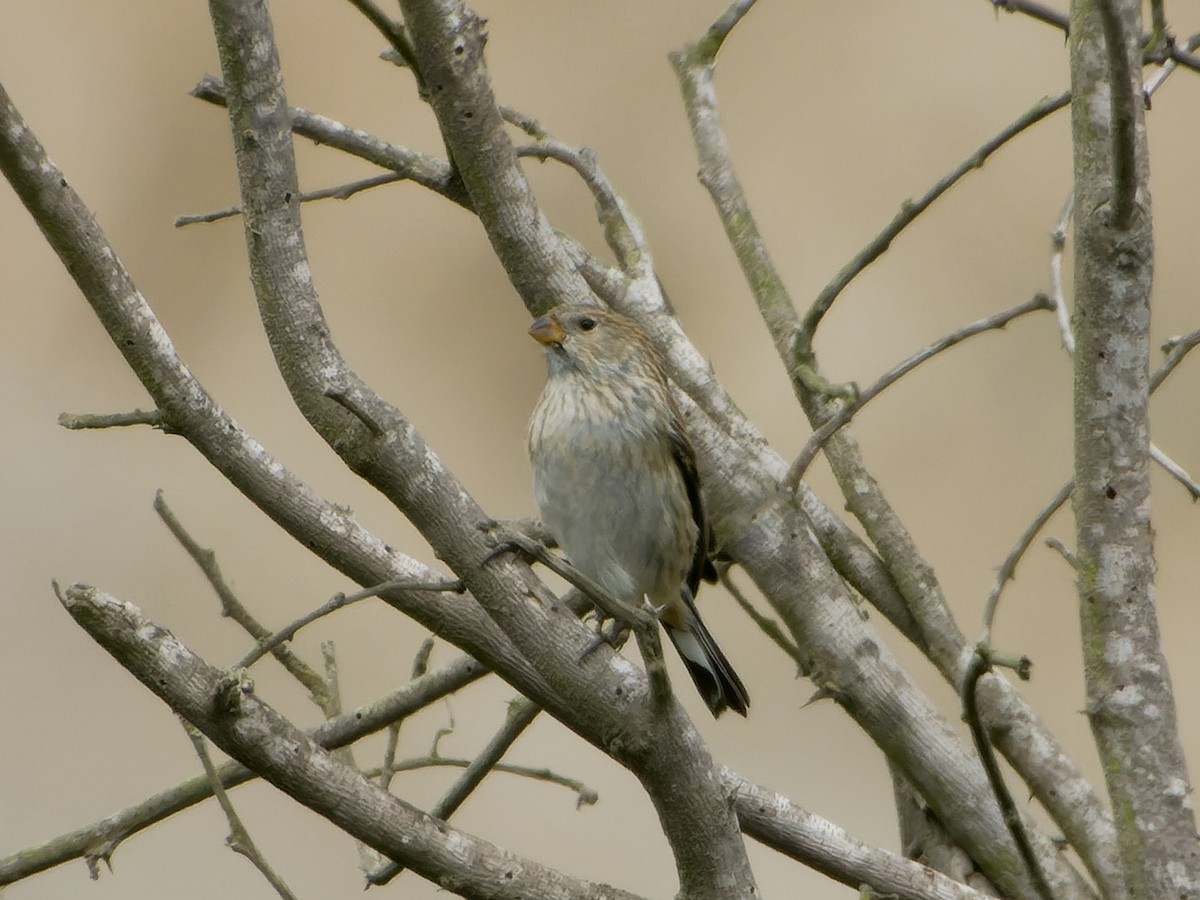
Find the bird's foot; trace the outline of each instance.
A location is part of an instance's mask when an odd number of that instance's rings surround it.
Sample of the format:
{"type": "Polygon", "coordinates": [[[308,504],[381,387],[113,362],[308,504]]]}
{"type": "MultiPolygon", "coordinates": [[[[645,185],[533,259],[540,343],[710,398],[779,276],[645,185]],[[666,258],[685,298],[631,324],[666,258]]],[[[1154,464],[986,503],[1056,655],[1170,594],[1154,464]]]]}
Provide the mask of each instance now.
{"type": "Polygon", "coordinates": [[[630,636],[630,627],[614,618],[607,617],[597,609],[595,615],[595,623],[592,640],[586,645],[579,658],[581,662],[603,645],[608,645],[618,652],[630,636]]]}
{"type": "Polygon", "coordinates": [[[659,620],[666,609],[666,605],[655,605],[650,601],[648,597],[644,597],[641,608],[656,620],[659,620]]]}

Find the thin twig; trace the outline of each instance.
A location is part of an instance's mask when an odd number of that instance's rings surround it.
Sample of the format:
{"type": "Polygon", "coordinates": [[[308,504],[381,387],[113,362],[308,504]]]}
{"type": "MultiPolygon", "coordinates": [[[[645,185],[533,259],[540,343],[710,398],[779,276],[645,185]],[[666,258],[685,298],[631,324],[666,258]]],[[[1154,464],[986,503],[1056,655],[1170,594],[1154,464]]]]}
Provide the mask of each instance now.
{"type": "Polygon", "coordinates": [[[1070,313],[1066,303],[1063,274],[1063,260],[1067,237],[1074,209],[1074,190],[1072,189],[1068,194],[1061,209],[1059,217],[1051,236],[1053,252],[1051,258],[1051,296],[1062,339],[1063,345],[1069,356],[1073,356],[1075,351],[1074,336],[1070,321],[1070,313]]]}
{"type": "MultiPolygon", "coordinates": [[[[1069,16],[1059,10],[1052,8],[1034,0],[987,0],[996,8],[1012,13],[1021,13],[1029,17],[1060,29],[1065,35],[1069,33],[1069,16]]],[[[1172,62],[1196,72],[1200,72],[1200,59],[1192,55],[1197,45],[1190,45],[1185,49],[1169,42],[1166,54],[1172,62]]],[[[1153,41],[1153,35],[1142,35],[1141,42],[1143,47],[1150,47],[1153,41]]],[[[1143,57],[1143,62],[1159,62],[1157,55],[1152,52],[1143,57]]]]}
{"type": "Polygon", "coordinates": [[[1051,500],[1034,519],[1018,539],[1013,548],[999,567],[985,605],[980,643],[990,646],[992,626],[1000,598],[1006,584],[1015,577],[1017,565],[1037,535],[1050,519],[1066,502],[1074,489],[1074,479],[1065,483],[1051,500]]]}
{"type": "Polygon", "coordinates": [[[1012,320],[1029,313],[1053,308],[1053,302],[1043,294],[1037,294],[1032,299],[1011,309],[975,322],[940,339],[892,368],[873,384],[860,392],[856,401],[843,406],[840,411],[815,430],[789,469],[785,483],[791,490],[795,490],[808,467],[829,438],[846,424],[871,400],[918,366],[940,353],[975,335],[986,331],[1004,328],[1012,320]]]}
{"type": "Polygon", "coordinates": [[[180,721],[200,760],[213,793],[226,818],[230,828],[226,843],[233,851],[247,858],[267,880],[283,900],[295,900],[295,896],[258,849],[237,813],[225,790],[220,777],[209,755],[204,735],[189,722],[181,717],[180,721]]]}
{"type": "Polygon", "coordinates": [[[551,132],[539,120],[512,107],[501,104],[498,109],[504,121],[538,141],[545,141],[551,139],[551,132]]]}
{"type": "Polygon", "coordinates": [[[1194,501],[1200,499],[1200,485],[1176,462],[1155,444],[1151,442],[1150,449],[1151,458],[1186,489],[1194,501]]]}
{"type": "MultiPolygon", "coordinates": [[[[387,737],[380,774],[379,785],[386,790],[390,787],[397,752],[402,721],[393,724],[388,728],[387,737]]],[[[411,674],[411,679],[415,681],[426,673],[429,661],[434,645],[434,638],[430,636],[423,641],[414,658],[411,674]]]]}
{"type": "MultiPolygon", "coordinates": [[[[467,765],[465,770],[429,813],[434,817],[445,821],[451,816],[480,784],[489,772],[496,768],[500,759],[540,713],[540,707],[525,698],[520,698],[511,704],[504,724],[474,761],[467,765]]],[[[403,867],[390,861],[381,869],[368,875],[367,882],[371,885],[383,885],[403,871],[403,867]]],[[[430,759],[430,763],[441,758],[434,754],[430,759]]]]}
{"type": "Polygon", "coordinates": [[[741,20],[755,4],[756,0],[735,0],[724,13],[712,24],[698,43],[705,57],[710,61],[714,61],[725,40],[741,20]]]}
{"type": "MultiPolygon", "coordinates": [[[[1023,533],[999,568],[986,602],[983,618],[983,628],[980,641],[985,644],[991,644],[991,632],[998,603],[1006,584],[1014,577],[1017,564],[1051,516],[1067,501],[1075,485],[1072,478],[1064,484],[1023,533]]],[[[1150,377],[1149,390],[1152,395],[1191,351],[1200,345],[1200,329],[1189,334],[1172,338],[1163,343],[1161,350],[1168,355],[1166,360],[1150,377]]],[[[1196,499],[1195,483],[1180,469],[1183,484],[1196,499]]],[[[1164,460],[1156,460],[1175,477],[1170,459],[1163,454],[1164,460]]]]}
{"type": "Polygon", "coordinates": [[[806,671],[807,665],[798,646],[775,620],[759,612],[733,581],[728,568],[720,573],[720,582],[759,629],[796,663],[798,671],[802,674],[806,671]]]}
{"type": "Polygon", "coordinates": [[[1193,349],[1200,345],[1200,329],[1186,335],[1173,337],[1164,342],[1161,346],[1161,350],[1167,354],[1167,358],[1162,365],[1150,376],[1150,392],[1154,392],[1193,349]]]}
{"type": "Polygon", "coordinates": [[[633,278],[653,278],[653,266],[648,241],[640,224],[632,214],[623,200],[616,192],[600,168],[594,151],[586,148],[575,148],[555,139],[547,138],[534,145],[518,148],[517,152],[519,156],[553,160],[563,163],[577,172],[594,197],[599,218],[605,233],[606,241],[616,256],[623,271],[633,278]]]}
{"type": "Polygon", "coordinates": [[[721,119],[719,102],[714,85],[716,54],[740,17],[741,7],[735,3],[699,41],[669,55],[682,95],[699,161],[699,180],[708,192],[764,323],[798,397],[807,391],[824,396],[846,396],[845,388],[829,382],[821,376],[812,360],[797,358],[796,339],[800,326],[799,314],[756,223],[732,161],[732,153],[721,119]]]}
{"type": "Polygon", "coordinates": [[[920,200],[906,202],[890,223],[850,261],[820,293],[804,317],[799,337],[800,345],[810,352],[816,328],[837,297],[850,282],[888,249],[893,240],[922,213],[970,171],[980,168],[992,154],[1021,133],[1048,116],[1068,105],[1071,95],[1069,91],[1052,98],[1044,98],[995,136],[981,146],[954,169],[940,180],[920,200]]]}
{"type": "MultiPolygon", "coordinates": [[[[327,720],[342,715],[342,708],[339,672],[334,641],[328,640],[322,642],[320,646],[325,672],[323,680],[326,698],[324,709],[327,720]]],[[[368,871],[377,864],[380,857],[378,852],[362,841],[355,841],[356,849],[359,855],[360,867],[363,871],[368,871]]],[[[342,764],[353,770],[359,770],[352,746],[345,746],[332,751],[332,756],[342,764]]],[[[390,728],[399,728],[399,722],[391,724],[390,728]]]]}
{"type": "MultiPolygon", "coordinates": [[[[583,782],[544,767],[533,767],[499,762],[492,767],[491,771],[561,786],[576,794],[576,809],[595,804],[599,798],[598,792],[583,782]]],[[[467,769],[479,761],[478,757],[474,759],[440,756],[414,757],[394,762],[389,770],[382,766],[377,769],[365,770],[364,775],[372,777],[437,768],[467,769]]]]}
{"type": "Polygon", "coordinates": [[[406,67],[412,71],[417,80],[419,90],[425,95],[424,82],[409,37],[404,27],[389,16],[370,0],[348,0],[351,4],[363,14],[389,42],[393,51],[402,59],[406,67]]]}
{"type": "Polygon", "coordinates": [[[94,414],[83,413],[77,414],[64,412],[60,414],[57,421],[60,426],[72,430],[99,429],[140,425],[147,425],[157,428],[164,428],[164,414],[158,409],[146,411],[136,409],[128,413],[94,414]]]}
{"type": "MultiPolygon", "coordinates": [[[[246,608],[224,578],[213,550],[201,546],[190,534],[167,504],[162,490],[157,490],[152,507],[171,533],[200,569],[219,599],[222,616],[229,618],[243,628],[255,641],[262,643],[270,639],[272,632],[258,621],[246,608]]],[[[317,671],[297,656],[290,648],[276,645],[271,651],[276,660],[304,687],[328,719],[331,715],[329,704],[330,698],[325,681],[317,671]]]]}
{"type": "MultiPolygon", "coordinates": [[[[288,107],[288,117],[292,131],[320,145],[331,147],[394,172],[441,195],[464,208],[473,209],[471,201],[452,167],[445,161],[384,141],[372,134],[298,107],[288,107]]],[[[206,74],[191,90],[192,97],[220,106],[227,105],[226,89],[222,80],[206,74]]]]}
{"type": "MultiPolygon", "coordinates": [[[[390,172],[347,183],[300,194],[297,199],[301,204],[324,199],[346,200],[360,192],[380,186],[406,180],[408,176],[395,172],[390,172]]],[[[174,226],[178,228],[200,223],[209,223],[241,215],[242,207],[238,205],[221,210],[202,214],[181,215],[175,219],[174,226]]]]}
{"type": "Polygon", "coordinates": [[[980,678],[992,668],[985,647],[979,644],[976,649],[965,676],[961,695],[965,719],[969,726],[989,782],[1001,808],[1005,822],[1028,869],[1035,886],[1043,900],[1053,900],[1053,895],[1026,833],[1021,816],[1003,779],[993,747],[980,717],[977,703],[976,686],[980,678]]]}
{"type": "Polygon", "coordinates": [[[1069,17],[1064,13],[1034,0],[989,0],[995,8],[1012,13],[1021,13],[1031,18],[1059,28],[1066,34],[1069,30],[1069,17]]]}
{"type": "Polygon", "coordinates": [[[301,629],[323,617],[362,600],[377,596],[392,590],[415,591],[462,592],[465,588],[460,580],[431,582],[398,580],[385,582],[349,595],[339,593],[330,598],[325,604],[270,635],[238,662],[233,669],[248,668],[280,644],[291,639],[301,629]]]}
{"type": "MultiPolygon", "coordinates": [[[[145,829],[212,796],[212,788],[206,776],[197,776],[151,796],[121,811],[35,846],[27,848],[0,860],[0,885],[9,884],[75,859],[84,858],[94,878],[100,862],[108,863],[112,855],[124,841],[145,829]]],[[[346,746],[430,705],[488,674],[481,664],[467,656],[461,656],[452,662],[376,701],[317,727],[309,732],[317,742],[329,750],[346,746]]],[[[227,789],[256,778],[255,774],[234,760],[216,767],[220,782],[227,789]]]]}
{"type": "MultiPolygon", "coordinates": [[[[1145,82],[1143,90],[1145,106],[1148,111],[1151,107],[1151,99],[1161,86],[1180,65],[1176,59],[1168,58],[1151,78],[1145,82]]],[[[1184,44],[1185,52],[1190,53],[1200,47],[1200,32],[1190,37],[1184,44]]]]}

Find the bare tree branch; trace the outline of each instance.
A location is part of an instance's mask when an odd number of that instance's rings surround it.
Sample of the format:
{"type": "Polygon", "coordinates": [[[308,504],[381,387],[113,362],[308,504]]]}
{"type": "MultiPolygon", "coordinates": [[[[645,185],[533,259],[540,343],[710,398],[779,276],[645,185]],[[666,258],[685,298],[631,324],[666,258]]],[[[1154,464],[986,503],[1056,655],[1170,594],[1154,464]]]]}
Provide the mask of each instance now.
{"type": "MultiPolygon", "coordinates": [[[[430,812],[434,818],[448,820],[478,786],[541,711],[538,706],[523,698],[514,701],[502,727],[479,755],[467,768],[430,812]]],[[[368,882],[373,885],[385,885],[404,870],[401,865],[389,862],[379,870],[369,874],[368,882]]]]}
{"type": "MultiPolygon", "coordinates": [[[[233,483],[291,534],[359,583],[376,584],[389,579],[436,578],[437,573],[398,553],[363,528],[345,509],[322,499],[272,458],[212,401],[180,361],[170,341],[87,210],[0,89],[0,166],[120,348],[170,422],[233,483]]],[[[468,596],[449,601],[440,593],[392,591],[383,598],[451,641],[468,647],[481,658],[517,673],[523,690],[553,700],[554,693],[468,596]]],[[[203,779],[193,779],[187,786],[150,799],[110,821],[95,824],[0,863],[0,884],[89,853],[107,855],[115,846],[96,836],[138,830],[210,795],[203,779]]],[[[884,892],[892,887],[875,869],[861,867],[859,856],[828,840],[841,829],[790,805],[765,819],[744,805],[756,800],[736,801],[751,836],[804,858],[796,840],[823,847],[822,868],[849,885],[871,882],[884,892]]],[[[757,452],[772,461],[773,479],[781,476],[786,465],[759,441],[757,452]]],[[[563,648],[568,659],[590,639],[585,629],[577,642],[563,648]]],[[[358,724],[353,714],[332,734],[349,735],[358,724]]],[[[593,664],[579,668],[595,690],[593,664]]],[[[513,590],[513,602],[523,602],[525,587],[513,590]]],[[[684,358],[703,360],[693,347],[684,358]]],[[[636,693],[628,682],[620,690],[636,693]]],[[[633,675],[623,668],[627,682],[633,675]]]]}
{"type": "MultiPolygon", "coordinates": [[[[402,173],[387,173],[331,187],[302,193],[298,197],[300,203],[305,203],[323,199],[333,199],[346,200],[360,192],[406,179],[402,173]]],[[[225,209],[203,214],[181,215],[175,219],[175,227],[183,227],[194,224],[209,223],[241,215],[241,206],[234,206],[225,209]]]]}
{"type": "MultiPolygon", "coordinates": [[[[0,87],[0,164],[156,404],[150,414],[69,418],[72,428],[146,424],[188,440],[240,489],[315,553],[368,589],[347,599],[375,594],[479,658],[528,697],[526,710],[543,708],[638,775],[656,806],[679,869],[681,893],[703,897],[738,896],[755,889],[737,828],[870,894],[972,896],[891,855],[830,834],[823,822],[717,767],[670,696],[652,647],[644,649],[649,679],[606,650],[580,664],[575,656],[590,638],[575,619],[577,592],[555,599],[519,560],[492,558],[501,531],[450,474],[408,421],[352,372],[332,341],[309,274],[298,221],[301,201],[288,136],[297,123],[366,158],[391,159],[478,216],[528,308],[601,300],[636,316],[664,352],[692,431],[724,558],[742,566],[775,611],[779,641],[803,671],[881,746],[899,780],[929,799],[928,816],[1010,896],[1048,891],[1025,876],[1020,860],[1038,860],[1056,897],[1092,896],[1094,891],[1037,828],[1025,848],[1005,835],[1017,812],[995,808],[973,755],[871,631],[851,589],[868,596],[956,687],[972,658],[934,574],[867,469],[851,434],[830,423],[862,406],[829,401],[839,390],[825,383],[816,364],[800,365],[803,322],[771,266],[730,166],[709,188],[719,208],[752,223],[734,250],[763,265],[750,280],[761,311],[783,301],[767,324],[801,402],[823,441],[843,492],[878,553],[795,476],[794,491],[781,490],[788,467],[736,407],[675,320],[639,222],[602,173],[594,153],[555,141],[540,122],[496,104],[486,77],[482,23],[457,0],[401,0],[408,22],[401,27],[369,0],[351,0],[387,36],[439,118],[450,164],[394,147],[287,105],[263,3],[212,0],[229,92],[254,289],[278,365],[302,413],[348,464],[411,519],[452,574],[447,576],[395,551],[288,473],[222,411],[191,376],[82,203],[43,152],[0,87]],[[516,161],[527,156],[552,157],[574,167],[596,198],[599,219],[620,263],[612,268],[546,223],[516,161]],[[531,132],[538,145],[514,150],[503,124],[531,132]],[[426,588],[461,584],[465,593],[450,599],[426,588]],[[730,872],[738,883],[713,886],[713,875],[730,872]],[[816,839],[831,856],[807,848],[816,839]]],[[[1098,79],[1116,90],[1128,82],[1130,104],[1097,95],[1087,114],[1100,117],[1095,171],[1106,171],[1107,194],[1079,187],[1078,221],[1101,210],[1102,225],[1079,239],[1079,258],[1099,244],[1119,276],[1109,298],[1141,313],[1139,293],[1148,283],[1148,212],[1133,14],[1113,0],[1084,28],[1070,26],[1078,46],[1121,48],[1123,62],[1098,53],[1098,79]]],[[[1163,887],[1167,866],[1122,833],[1124,867],[1145,866],[1127,891],[1117,866],[1117,829],[1094,791],[1006,679],[990,673],[973,682],[981,723],[1061,828],[1107,899],[1163,887]]],[[[1116,692],[1088,695],[1094,729],[1109,732],[1108,768],[1124,760],[1122,691],[1137,690],[1156,670],[1171,701],[1155,633],[1137,648],[1148,665],[1116,667],[1116,692]]],[[[1144,794],[1139,840],[1169,818],[1172,853],[1187,831],[1186,773],[1176,740],[1154,746],[1181,777],[1159,776],[1169,795],[1144,794]]],[[[1196,45],[1176,61],[1162,3],[1155,2],[1153,40],[1142,56],[1164,66],[1142,92],[1145,101],[1196,45]]],[[[711,62],[755,0],[736,0],[696,44],[711,93],[711,62]]],[[[1059,547],[1087,585],[1120,567],[1082,544],[1078,556],[1059,547]]],[[[1102,484],[1107,502],[1136,509],[1139,470],[1102,484]]],[[[987,600],[985,639],[1002,589],[1041,523],[1033,523],[987,600]]],[[[463,777],[482,777],[516,735],[505,729],[463,777]]],[[[93,867],[124,838],[93,830],[84,853],[93,867]]],[[[346,600],[336,599],[263,643],[256,657],[346,600]]],[[[1123,376],[1139,354],[1101,344],[1100,370],[1115,358],[1123,376]]],[[[1195,495],[1200,489],[1176,463],[1148,442],[1146,449],[1195,495]]],[[[230,709],[209,709],[217,721],[252,703],[228,679],[230,709]]],[[[1030,0],[998,1],[1054,23],[1062,17],[1030,0]]],[[[331,651],[327,714],[340,711],[331,651]]],[[[1191,347],[1180,338],[1160,373],[1163,378],[1191,347]]],[[[1106,398],[1123,410],[1135,376],[1106,398]]],[[[1155,779],[1117,770],[1132,792],[1155,779]]],[[[1169,885],[1191,891],[1199,862],[1169,885]]],[[[1136,528],[1125,528],[1123,546],[1140,553],[1136,528]]],[[[1143,588],[1153,625],[1153,583],[1144,578],[1143,588]]],[[[1054,288],[1060,314],[1067,310],[1060,277],[1054,288]]],[[[1065,223],[1052,261],[1061,268],[1065,223]]],[[[1128,827],[1127,806],[1116,803],[1119,825],[1128,827]]],[[[1078,303],[1081,321],[1100,308],[1078,303]]],[[[1135,440],[1133,471],[1144,455],[1135,440]]]]}
{"type": "Polygon", "coordinates": [[[502,900],[518,895],[549,898],[622,898],[634,900],[635,895],[604,885],[572,878],[461,831],[413,807],[369,781],[362,774],[338,763],[327,751],[256,697],[251,689],[236,677],[208,665],[168,632],[156,626],[135,607],[84,585],[67,588],[62,602],[75,621],[147,687],[231,756],[246,760],[259,775],[356,838],[425,877],[466,897],[502,900]]]}
{"type": "Polygon", "coordinates": [[[1097,0],[1096,5],[1103,30],[1110,102],[1110,157],[1112,185],[1109,213],[1111,227],[1118,231],[1128,230],[1135,211],[1140,183],[1137,171],[1138,159],[1136,130],[1138,126],[1138,99],[1142,96],[1140,71],[1134,82],[1134,64],[1125,50],[1127,43],[1120,0],[1097,0]]]}
{"type": "Polygon", "coordinates": [[[258,849],[227,795],[218,773],[207,750],[203,734],[185,719],[181,719],[184,729],[195,748],[214,796],[226,817],[231,830],[225,842],[235,852],[249,859],[283,900],[294,900],[295,896],[258,849]]]}
{"type": "MultiPolygon", "coordinates": [[[[85,858],[93,872],[97,861],[108,861],[122,842],[143,830],[212,796],[211,784],[207,776],[197,776],[103,819],[0,860],[0,885],[10,884],[75,859],[85,858]]],[[[483,677],[488,672],[474,658],[462,657],[404,686],[388,696],[321,725],[309,732],[315,742],[328,749],[343,747],[414,713],[483,677]]],[[[216,767],[222,786],[230,788],[255,778],[255,774],[235,760],[216,767]]]]}
{"type": "Polygon", "coordinates": [[[859,392],[853,401],[843,404],[839,411],[814,431],[789,469],[786,481],[788,487],[795,490],[807,469],[820,450],[833,434],[848,424],[866,404],[910,372],[933,357],[971,337],[988,330],[1003,329],[1013,320],[1031,312],[1052,309],[1054,304],[1044,294],[1037,294],[1031,300],[1005,311],[972,323],[940,339],[892,368],[869,387],[859,392]]]}
{"type": "Polygon", "coordinates": [[[1133,0],[1105,3],[1073,2],[1070,34],[1075,174],[1075,478],[1076,554],[1088,712],[1113,806],[1126,885],[1130,898],[1200,895],[1200,853],[1186,767],[1176,725],[1175,704],[1157,623],[1149,491],[1149,304],[1153,251],[1147,157],[1141,104],[1132,101],[1141,93],[1129,74],[1138,70],[1141,3],[1133,0]]]}
{"type": "MultiPolygon", "coordinates": [[[[154,508],[168,529],[201,570],[217,595],[221,605],[221,614],[232,619],[260,644],[268,640],[272,634],[245,607],[224,578],[213,551],[200,546],[188,532],[165,501],[163,493],[160,489],[155,495],[154,508]]],[[[326,684],[319,673],[280,642],[269,649],[277,661],[307,690],[314,701],[329,718],[330,712],[330,697],[326,684]]]]}
{"type": "MultiPolygon", "coordinates": [[[[1020,13],[1057,28],[1069,35],[1072,27],[1071,21],[1069,16],[1036,0],[987,0],[995,7],[1011,13],[1020,13]]],[[[1200,60],[1192,55],[1197,45],[1190,45],[1185,48],[1178,47],[1172,42],[1167,42],[1166,53],[1168,61],[1200,73],[1200,60]]],[[[1156,49],[1158,42],[1153,33],[1140,35],[1139,45],[1150,49],[1149,55],[1142,58],[1144,62],[1160,62],[1156,49]]]]}
{"type": "MultiPolygon", "coordinates": [[[[834,470],[847,502],[887,560],[886,565],[837,524],[835,516],[801,483],[800,498],[804,511],[816,525],[826,551],[864,594],[922,648],[957,691],[973,652],[950,615],[931,567],[923,560],[867,470],[852,438],[843,433],[835,435],[834,470]]],[[[1092,873],[1105,873],[1106,848],[1111,847],[1111,827],[1107,813],[1094,791],[1051,734],[1004,679],[988,675],[981,686],[985,718],[995,741],[1065,831],[1090,836],[1083,846],[1093,853],[1084,856],[1092,873]]],[[[789,344],[795,314],[761,244],[745,226],[745,219],[724,213],[729,198],[723,193],[715,199],[728,229],[736,224],[733,247],[748,274],[749,283],[778,348],[789,344]]],[[[719,125],[709,67],[702,56],[681,81],[702,163],[721,173],[726,190],[737,191],[727,150],[719,125]]],[[[731,487],[732,496],[750,499],[752,529],[761,527],[760,506],[770,503],[770,489],[754,484],[748,461],[757,460],[765,477],[784,478],[783,462],[750,440],[736,448],[722,445],[723,435],[701,431],[714,459],[728,458],[732,464],[719,470],[714,483],[731,487]]],[[[715,518],[720,526],[724,503],[735,504],[728,513],[742,530],[748,516],[730,499],[717,496],[715,518]]],[[[831,413],[811,397],[805,409],[818,427],[831,413]]],[[[779,601],[774,580],[768,585],[755,577],[773,604],[779,601]]],[[[791,559],[792,572],[809,571],[808,559],[791,559]]],[[[796,522],[779,525],[785,534],[805,533],[796,522]]],[[[826,587],[811,585],[808,592],[819,597],[826,587]]],[[[678,73],[684,60],[678,55],[672,58],[678,73]]],[[[779,552],[796,553],[790,544],[779,552]]],[[[861,684],[854,676],[844,683],[861,684]]],[[[952,816],[945,818],[948,827],[953,828],[952,816]]]]}
{"type": "Polygon", "coordinates": [[[982,900],[986,895],[925,866],[894,854],[884,852],[855,840],[837,825],[805,811],[786,797],[748,782],[726,769],[723,775],[735,785],[740,819],[747,833],[755,836],[769,847],[798,860],[856,889],[869,884],[880,896],[894,896],[903,900],[982,900]],[[858,882],[845,877],[846,871],[858,872],[858,882]]]}
{"type": "Polygon", "coordinates": [[[389,581],[348,595],[341,593],[336,594],[323,604],[279,630],[261,637],[256,647],[250,651],[236,664],[234,668],[249,668],[269,652],[273,654],[301,630],[316,621],[343,608],[366,599],[383,596],[392,591],[448,592],[460,594],[465,590],[462,581],[450,581],[419,582],[389,581]]]}
{"type": "Polygon", "coordinates": [[[1042,99],[978,149],[938,182],[916,201],[906,201],[891,222],[848,263],[820,293],[805,316],[798,340],[797,353],[811,354],[812,339],[818,325],[837,297],[853,279],[887,250],[893,240],[913,221],[968,173],[981,167],[991,155],[1010,141],[1051,114],[1068,105],[1072,96],[1069,91],[1055,97],[1042,99]]]}
{"type": "MultiPolygon", "coordinates": [[[[812,536],[796,504],[777,500],[778,481],[760,482],[766,475],[753,469],[729,438],[714,432],[694,432],[701,465],[714,467],[702,472],[717,509],[729,509],[735,502],[758,501],[752,517],[743,511],[723,547],[755,581],[806,656],[805,674],[834,699],[911,779],[952,834],[1002,890],[1029,894],[1033,891],[974,753],[960,741],[860,615],[845,586],[812,536]]],[[[1035,837],[1038,854],[1059,897],[1090,896],[1090,892],[1044,837],[1035,837]]],[[[1070,763],[1056,746],[1036,751],[1053,762],[1058,773],[1070,769],[1070,763]]],[[[1032,730],[1044,729],[1028,711],[1017,726],[1027,742],[1032,730]]],[[[966,666],[970,651],[962,641],[962,656],[953,665],[966,666]]],[[[696,414],[686,397],[680,399],[686,417],[696,414]]],[[[779,460],[776,477],[783,477],[783,463],[779,460]]]]}
{"type": "MultiPolygon", "coordinates": [[[[698,898],[744,896],[754,885],[736,820],[712,775],[712,762],[698,734],[677,703],[648,704],[645,679],[632,679],[612,654],[595,654],[579,663],[581,627],[568,634],[549,597],[536,606],[518,597],[534,589],[527,566],[501,562],[484,565],[491,552],[481,528],[489,520],[405,420],[355,376],[331,341],[311,282],[295,204],[296,175],[287,110],[269,19],[259,4],[216,2],[211,4],[237,153],[251,271],[261,314],[282,374],[300,411],[353,469],[389,497],[431,541],[436,552],[458,573],[520,652],[556,690],[517,686],[558,718],[595,741],[638,775],[655,805],[674,853],[683,892],[698,898]],[[349,419],[344,404],[329,404],[330,389],[353,401],[357,422],[349,419]],[[601,738],[616,731],[626,735],[620,743],[601,738]]],[[[476,204],[498,256],[529,306],[542,309],[591,297],[590,290],[571,264],[529,190],[490,91],[482,57],[483,30],[475,15],[456,3],[404,3],[404,13],[424,78],[433,86],[432,101],[455,164],[476,204]]],[[[510,666],[499,662],[498,669],[508,677],[510,666]]]]}
{"type": "Polygon", "coordinates": [[[1046,506],[1041,510],[1018,539],[1015,545],[998,569],[984,606],[983,627],[979,643],[990,644],[992,627],[1001,596],[1007,583],[1015,578],[1017,565],[1037,535],[1050,519],[1068,500],[1074,487],[1073,479],[1065,483],[1046,506]]]}
{"type": "Polygon", "coordinates": [[[1054,895],[1041,868],[1038,858],[1031,844],[1021,816],[1003,778],[991,743],[979,714],[977,688],[980,678],[991,666],[986,647],[978,647],[968,668],[961,692],[965,719],[970,727],[974,741],[994,793],[1000,804],[1006,824],[1018,848],[1039,896],[1044,900],[1054,900],[1054,895]]]}

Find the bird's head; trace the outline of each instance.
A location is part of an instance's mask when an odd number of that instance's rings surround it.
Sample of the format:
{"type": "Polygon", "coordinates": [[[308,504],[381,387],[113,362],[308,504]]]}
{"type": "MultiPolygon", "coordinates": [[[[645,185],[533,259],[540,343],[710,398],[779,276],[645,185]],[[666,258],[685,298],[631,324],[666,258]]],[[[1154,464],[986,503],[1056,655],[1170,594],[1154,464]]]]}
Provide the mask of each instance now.
{"type": "Polygon", "coordinates": [[[533,322],[528,333],[546,348],[551,374],[574,371],[595,376],[618,376],[648,367],[657,368],[655,350],[636,323],[624,316],[600,307],[574,307],[560,306],[533,322]]]}

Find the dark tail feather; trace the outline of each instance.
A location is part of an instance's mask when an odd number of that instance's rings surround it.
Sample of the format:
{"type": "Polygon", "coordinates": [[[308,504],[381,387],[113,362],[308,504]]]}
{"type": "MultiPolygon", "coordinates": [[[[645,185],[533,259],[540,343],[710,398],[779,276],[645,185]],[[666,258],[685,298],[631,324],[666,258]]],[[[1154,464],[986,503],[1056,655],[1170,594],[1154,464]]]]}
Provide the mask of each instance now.
{"type": "Polygon", "coordinates": [[[747,716],[749,697],[744,685],[700,618],[686,591],[684,597],[688,602],[690,616],[686,628],[680,629],[664,624],[667,633],[683,661],[700,694],[715,718],[728,708],[743,716],[747,716]]]}

